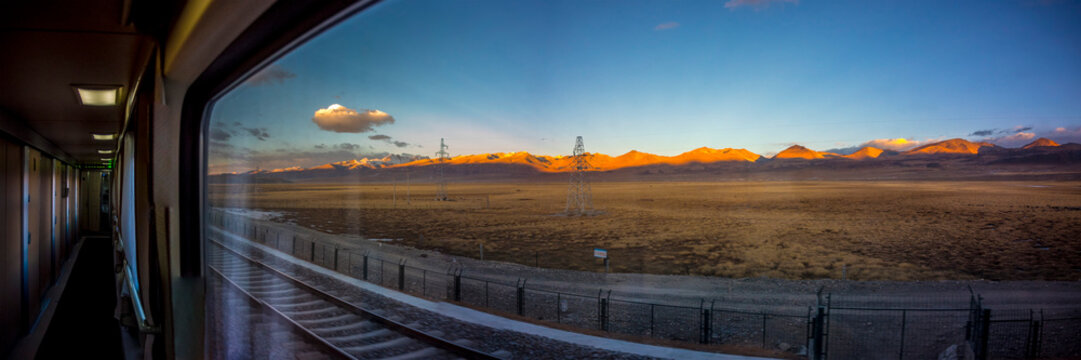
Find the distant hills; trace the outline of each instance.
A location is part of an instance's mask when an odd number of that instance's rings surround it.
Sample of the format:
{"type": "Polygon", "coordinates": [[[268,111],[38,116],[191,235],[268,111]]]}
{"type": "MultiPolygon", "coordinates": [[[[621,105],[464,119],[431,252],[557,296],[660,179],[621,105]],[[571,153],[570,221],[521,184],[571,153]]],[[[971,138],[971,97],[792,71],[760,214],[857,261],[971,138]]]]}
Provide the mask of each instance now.
{"type": "MultiPolygon", "coordinates": [[[[958,138],[924,145],[902,152],[866,147],[848,155],[816,151],[796,144],[768,158],[743,149],[701,147],[675,156],[663,156],[633,150],[618,156],[587,152],[590,170],[600,176],[615,179],[635,179],[644,176],[666,176],[691,180],[703,177],[742,178],[900,178],[967,178],[1006,173],[993,168],[1008,165],[1010,174],[1056,173],[1055,178],[1081,178],[1081,147],[1081,143],[1060,145],[1048,139],[1040,138],[1020,148],[1006,148],[983,142],[973,142],[958,138]]],[[[429,179],[438,160],[424,157],[391,155],[384,158],[347,160],[308,168],[294,167],[269,170],[257,170],[241,174],[220,174],[210,176],[211,182],[385,181],[413,174],[421,181],[429,179]]],[[[537,155],[524,152],[458,155],[445,162],[447,176],[479,181],[512,178],[558,179],[564,176],[558,174],[573,171],[573,157],[537,155]]]]}
{"type": "Polygon", "coordinates": [[[1024,146],[1023,145],[1023,149],[1029,149],[1037,147],[1056,147],[1061,145],[1049,139],[1044,138],[1040,138],[1028,144],[1024,146]]]}
{"type": "Polygon", "coordinates": [[[831,158],[842,157],[838,154],[829,152],[818,152],[799,145],[792,145],[774,156],[773,159],[802,159],[809,160],[831,158]]]}

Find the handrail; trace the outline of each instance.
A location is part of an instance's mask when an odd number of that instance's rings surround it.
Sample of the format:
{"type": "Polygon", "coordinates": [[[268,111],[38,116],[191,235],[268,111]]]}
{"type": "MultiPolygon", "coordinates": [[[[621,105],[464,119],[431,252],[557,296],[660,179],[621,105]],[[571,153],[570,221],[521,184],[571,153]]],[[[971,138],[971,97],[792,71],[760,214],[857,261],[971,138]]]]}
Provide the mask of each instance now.
{"type": "Polygon", "coordinates": [[[141,333],[161,334],[161,328],[151,324],[146,315],[146,311],[143,307],[139,290],[135,282],[132,268],[125,255],[124,243],[119,232],[115,233],[117,237],[118,249],[121,255],[124,272],[125,283],[129,291],[129,297],[135,310],[137,325],[141,333]]]}

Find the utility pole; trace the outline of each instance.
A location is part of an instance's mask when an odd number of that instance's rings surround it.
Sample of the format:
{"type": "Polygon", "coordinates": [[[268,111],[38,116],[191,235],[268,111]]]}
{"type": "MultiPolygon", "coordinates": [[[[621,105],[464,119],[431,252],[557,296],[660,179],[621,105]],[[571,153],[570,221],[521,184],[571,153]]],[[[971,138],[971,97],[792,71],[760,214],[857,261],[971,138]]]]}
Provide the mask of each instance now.
{"type": "Polygon", "coordinates": [[[566,214],[584,215],[592,210],[591,185],[588,180],[586,171],[591,168],[587,158],[582,137],[578,136],[574,147],[572,165],[573,169],[570,180],[565,211],[566,214]]]}
{"type": "Polygon", "coordinates": [[[437,174],[438,176],[437,191],[435,200],[440,201],[447,201],[448,199],[446,191],[446,185],[445,172],[446,162],[449,158],[449,154],[446,150],[449,148],[445,145],[444,139],[441,137],[440,147],[440,151],[435,154],[438,156],[437,174]]]}

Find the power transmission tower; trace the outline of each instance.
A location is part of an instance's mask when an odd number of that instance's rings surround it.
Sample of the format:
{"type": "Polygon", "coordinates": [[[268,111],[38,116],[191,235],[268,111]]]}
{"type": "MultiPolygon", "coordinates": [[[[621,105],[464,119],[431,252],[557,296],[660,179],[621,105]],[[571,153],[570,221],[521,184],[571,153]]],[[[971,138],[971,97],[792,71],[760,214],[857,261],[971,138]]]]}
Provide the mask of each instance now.
{"type": "Polygon", "coordinates": [[[592,210],[591,187],[585,172],[591,168],[587,158],[582,137],[578,136],[574,147],[572,163],[573,171],[571,175],[565,212],[568,215],[572,214],[583,215],[592,210]]]}
{"type": "Polygon", "coordinates": [[[445,150],[449,147],[445,145],[443,137],[441,138],[440,151],[436,153],[439,159],[439,163],[437,166],[437,174],[438,178],[436,198],[437,201],[444,201],[448,200],[446,189],[446,185],[445,172],[446,162],[449,158],[449,153],[445,150]]]}

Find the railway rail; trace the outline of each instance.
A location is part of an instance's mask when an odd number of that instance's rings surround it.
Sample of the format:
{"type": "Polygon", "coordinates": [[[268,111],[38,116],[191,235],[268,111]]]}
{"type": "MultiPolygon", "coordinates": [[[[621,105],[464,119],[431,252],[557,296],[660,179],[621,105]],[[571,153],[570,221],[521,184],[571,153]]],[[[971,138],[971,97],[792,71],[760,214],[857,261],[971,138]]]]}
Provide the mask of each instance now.
{"type": "Polygon", "coordinates": [[[207,255],[208,265],[212,273],[221,278],[225,285],[233,287],[288,323],[292,324],[311,344],[326,353],[347,359],[457,359],[497,359],[493,355],[448,340],[376,314],[316,288],[303,279],[277,270],[236,251],[217,241],[210,240],[207,255]]]}

